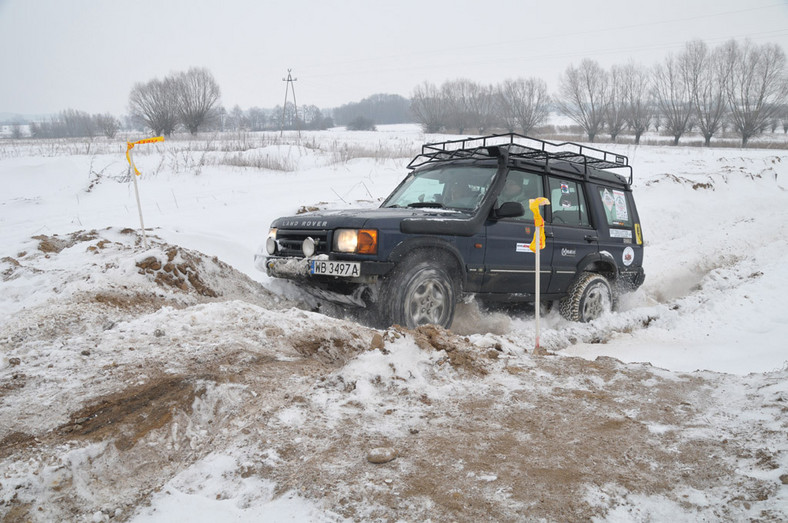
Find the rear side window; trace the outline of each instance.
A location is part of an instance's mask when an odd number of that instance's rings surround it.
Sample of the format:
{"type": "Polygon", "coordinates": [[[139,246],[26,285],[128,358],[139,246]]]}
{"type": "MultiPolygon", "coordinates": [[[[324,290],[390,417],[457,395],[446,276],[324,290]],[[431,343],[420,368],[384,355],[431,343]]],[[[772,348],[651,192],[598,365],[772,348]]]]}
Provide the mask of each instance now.
{"type": "Polygon", "coordinates": [[[583,189],[581,185],[576,182],[550,177],[549,181],[550,199],[552,211],[552,223],[555,225],[588,226],[589,222],[583,189]]]}
{"type": "Polygon", "coordinates": [[[609,226],[628,227],[632,227],[632,214],[627,199],[626,194],[623,190],[604,187],[600,187],[598,190],[602,202],[606,217],[609,226]]]}

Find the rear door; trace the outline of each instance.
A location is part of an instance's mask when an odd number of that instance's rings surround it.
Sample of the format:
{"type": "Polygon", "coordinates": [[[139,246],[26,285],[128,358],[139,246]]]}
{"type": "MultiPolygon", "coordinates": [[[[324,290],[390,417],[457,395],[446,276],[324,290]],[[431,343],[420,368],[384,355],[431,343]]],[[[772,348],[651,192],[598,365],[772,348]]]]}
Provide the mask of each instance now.
{"type": "Polygon", "coordinates": [[[548,292],[553,293],[564,293],[576,277],[578,263],[590,254],[598,253],[599,248],[597,231],[590,222],[587,196],[580,182],[549,175],[548,180],[548,198],[551,202],[548,218],[550,222],[546,229],[548,247],[553,244],[552,271],[548,292]]]}
{"type": "Polygon", "coordinates": [[[595,184],[589,187],[593,198],[597,200],[595,204],[601,206],[602,211],[599,215],[604,216],[604,220],[599,227],[599,236],[600,250],[609,252],[615,260],[620,270],[625,272],[642,266],[643,254],[642,236],[639,222],[631,191],[622,187],[595,184]]]}

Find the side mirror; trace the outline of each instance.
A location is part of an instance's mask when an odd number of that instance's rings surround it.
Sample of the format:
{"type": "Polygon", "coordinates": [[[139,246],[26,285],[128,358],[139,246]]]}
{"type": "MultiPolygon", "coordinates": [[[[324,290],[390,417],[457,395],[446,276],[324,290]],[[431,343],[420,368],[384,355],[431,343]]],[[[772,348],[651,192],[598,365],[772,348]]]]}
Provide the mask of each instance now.
{"type": "Polygon", "coordinates": [[[504,202],[495,212],[495,217],[500,218],[519,217],[525,215],[525,210],[522,204],[518,202],[504,202]]]}

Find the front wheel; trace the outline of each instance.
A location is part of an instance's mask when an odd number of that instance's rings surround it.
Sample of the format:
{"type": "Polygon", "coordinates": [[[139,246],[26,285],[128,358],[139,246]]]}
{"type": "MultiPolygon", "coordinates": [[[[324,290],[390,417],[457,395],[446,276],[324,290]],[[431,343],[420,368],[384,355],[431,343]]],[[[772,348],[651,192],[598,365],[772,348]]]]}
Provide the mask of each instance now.
{"type": "Polygon", "coordinates": [[[600,274],[586,272],[581,274],[570,287],[567,296],[560,301],[560,311],[562,316],[571,321],[584,322],[589,322],[612,310],[614,301],[614,295],[609,280],[600,274]]]}
{"type": "Polygon", "coordinates": [[[403,262],[390,277],[384,286],[384,293],[380,296],[383,321],[389,323],[396,323],[411,329],[426,324],[433,324],[448,328],[452,323],[455,311],[456,283],[449,273],[450,266],[438,259],[431,259],[425,256],[416,256],[407,261],[403,262]]]}

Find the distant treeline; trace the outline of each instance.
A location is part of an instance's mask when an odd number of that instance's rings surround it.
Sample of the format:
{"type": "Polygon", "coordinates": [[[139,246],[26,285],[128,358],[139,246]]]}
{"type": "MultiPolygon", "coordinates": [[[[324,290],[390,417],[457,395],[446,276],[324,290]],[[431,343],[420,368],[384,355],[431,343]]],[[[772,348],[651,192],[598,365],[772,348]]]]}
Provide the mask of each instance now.
{"type": "Polygon", "coordinates": [[[357,102],[349,103],[334,109],[332,113],[336,125],[347,125],[355,120],[362,118],[372,121],[375,125],[382,125],[415,122],[414,118],[410,111],[410,101],[403,96],[392,94],[375,94],[357,102]]]}
{"type": "MultiPolygon", "coordinates": [[[[414,88],[410,99],[394,94],[378,94],[329,110],[310,105],[297,106],[290,102],[270,109],[233,107],[229,112],[220,103],[220,88],[208,70],[197,68],[135,85],[129,96],[129,114],[124,127],[168,135],[177,131],[255,131],[289,129],[318,130],[342,124],[351,130],[374,129],[376,125],[417,122],[428,132],[485,133],[502,130],[529,134],[545,124],[550,113],[557,112],[571,119],[592,142],[604,133],[614,140],[623,133],[632,133],[636,144],[649,128],[672,137],[675,145],[685,133],[697,130],[709,146],[712,137],[728,129],[738,133],[744,147],[753,136],[780,127],[788,134],[788,69],[784,50],[777,44],[729,41],[713,48],[699,40],[688,42],[681,51],[652,66],[631,62],[606,69],[590,58],[569,66],[561,76],[557,93],[549,94],[543,78],[513,78],[492,86],[465,79],[448,80],[438,87],[426,81],[414,88]]],[[[47,121],[30,124],[32,137],[90,137],[102,134],[113,138],[122,123],[110,115],[90,115],[70,108],[47,121]]],[[[12,137],[22,136],[18,121],[12,129],[12,137]]]]}
{"type": "Polygon", "coordinates": [[[773,132],[781,125],[788,134],[788,71],[785,52],[778,45],[731,41],[711,49],[702,41],[689,41],[681,52],[667,56],[663,61],[651,67],[633,62],[604,69],[595,60],[583,59],[578,66],[570,65],[561,76],[558,91],[550,97],[543,80],[536,78],[522,78],[491,86],[461,79],[444,82],[440,87],[425,82],[415,89],[411,99],[411,112],[427,132],[487,132],[495,127],[526,134],[546,122],[551,106],[577,124],[592,142],[605,132],[613,141],[625,131],[634,134],[636,144],[644,132],[651,128],[671,136],[675,145],[685,133],[698,129],[708,147],[712,137],[728,128],[737,133],[744,147],[752,137],[769,130],[773,132]]]}

